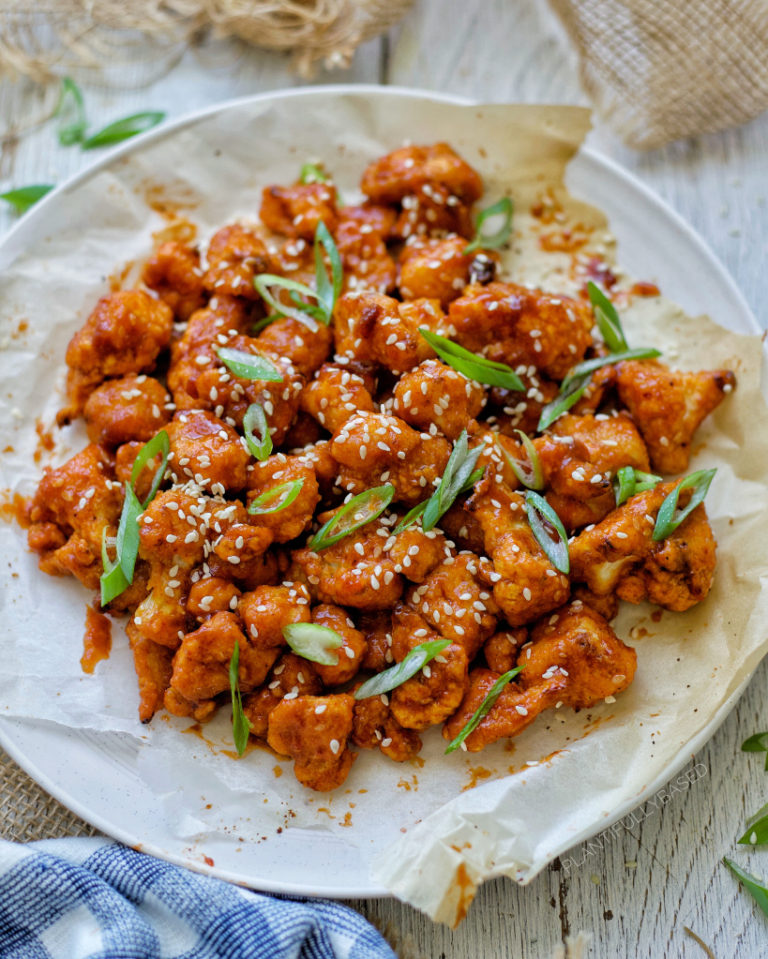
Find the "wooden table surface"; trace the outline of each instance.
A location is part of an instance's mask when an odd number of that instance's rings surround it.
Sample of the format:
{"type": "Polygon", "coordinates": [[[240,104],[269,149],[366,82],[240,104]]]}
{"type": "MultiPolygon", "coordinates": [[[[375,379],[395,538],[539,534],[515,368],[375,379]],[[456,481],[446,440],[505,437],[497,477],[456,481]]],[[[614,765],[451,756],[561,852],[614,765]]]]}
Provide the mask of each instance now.
{"type": "MultiPolygon", "coordinates": [[[[735,843],[746,817],[767,801],[768,780],[759,757],[740,753],[740,742],[750,734],[768,728],[768,664],[763,663],[733,713],[689,766],[691,786],[667,793],[664,803],[646,804],[621,826],[570,852],[570,863],[553,865],[524,889],[507,880],[492,881],[481,888],[465,922],[453,932],[394,900],[363,900],[352,904],[384,931],[402,959],[422,956],[431,959],[544,959],[567,956],[700,959],[708,953],[684,931],[693,930],[718,959],[768,957],[768,923],[720,862],[726,854],[762,874],[765,852],[744,853],[735,843]]],[[[387,37],[360,48],[350,69],[319,74],[315,82],[387,83],[456,93],[483,100],[583,103],[575,60],[556,22],[540,0],[421,0],[402,24],[387,37]]],[[[616,159],[673,206],[705,239],[733,275],[762,326],[768,326],[768,114],[745,127],[678,143],[646,154],[632,153],[599,126],[591,136],[593,145],[616,159]]],[[[232,97],[298,85],[287,59],[225,41],[203,40],[160,78],[147,85],[130,88],[144,68],[126,67],[116,73],[121,85],[83,84],[93,126],[140,109],[165,109],[171,117],[232,97]]],[[[58,147],[51,123],[3,143],[0,158],[0,190],[29,183],[60,181],[93,160],[90,154],[58,147]]],[[[26,124],[40,107],[40,94],[27,85],[0,81],[0,124],[26,124]]],[[[0,210],[0,231],[12,225],[13,215],[0,210]]]]}

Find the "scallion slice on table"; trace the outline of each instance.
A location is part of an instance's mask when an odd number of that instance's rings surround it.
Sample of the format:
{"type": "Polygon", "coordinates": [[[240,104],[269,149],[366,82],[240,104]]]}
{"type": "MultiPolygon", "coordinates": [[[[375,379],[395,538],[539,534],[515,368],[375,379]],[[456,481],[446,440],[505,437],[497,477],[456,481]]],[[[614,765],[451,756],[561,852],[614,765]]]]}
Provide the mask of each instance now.
{"type": "Polygon", "coordinates": [[[330,178],[320,165],[310,162],[303,164],[300,171],[299,182],[304,185],[316,183],[324,183],[328,182],[330,178]]]}
{"type": "Polygon", "coordinates": [[[512,199],[504,197],[481,212],[477,218],[475,235],[472,241],[464,248],[463,253],[468,254],[478,249],[500,249],[508,242],[512,231],[512,220],[514,209],[512,199]],[[486,221],[495,217],[503,217],[502,223],[496,232],[490,233],[483,232],[483,227],[486,221]]]}
{"type": "Polygon", "coordinates": [[[660,506],[652,535],[652,540],[657,542],[664,539],[676,530],[692,511],[704,500],[717,469],[695,471],[680,482],[673,491],[669,493],[660,506]],[[693,489],[693,493],[687,506],[678,512],[677,505],[680,493],[685,489],[693,489]]]}
{"type": "Polygon", "coordinates": [[[103,572],[100,578],[101,606],[105,605],[122,593],[132,582],[140,542],[138,518],[154,497],[165,474],[170,447],[168,433],[162,429],[156,436],[142,447],[134,462],[130,479],[126,484],[124,501],[115,542],[115,561],[109,558],[106,540],[106,526],[102,531],[102,556],[103,572]],[[137,497],[134,488],[144,467],[159,452],[162,456],[161,463],[154,475],[149,493],[143,503],[137,497]]]}
{"type": "Polygon", "coordinates": [[[276,365],[263,356],[225,347],[216,349],[217,356],[228,369],[237,376],[244,379],[278,382],[283,381],[283,375],[276,365]]]}
{"type": "Polygon", "coordinates": [[[418,331],[430,346],[445,363],[471,380],[488,385],[497,386],[516,391],[524,391],[525,387],[519,376],[506,364],[490,360],[472,352],[447,338],[421,326],[418,331]]]}
{"type": "Polygon", "coordinates": [[[340,508],[337,513],[320,528],[308,544],[310,549],[316,551],[329,547],[377,518],[391,502],[395,493],[394,485],[386,484],[365,491],[355,496],[340,508]]]}
{"type": "Polygon", "coordinates": [[[336,301],[341,293],[343,282],[343,273],[341,259],[334,241],[324,223],[320,222],[316,230],[314,242],[315,274],[315,290],[305,284],[274,274],[258,274],[254,279],[254,285],[260,296],[276,311],[271,320],[283,316],[288,316],[306,324],[308,319],[330,325],[336,301]],[[286,290],[294,303],[293,307],[277,299],[271,291],[276,288],[286,290]],[[327,255],[331,268],[330,278],[323,255],[327,255]],[[316,305],[304,302],[301,297],[316,301],[316,305]]]}
{"type": "Polygon", "coordinates": [[[257,460],[262,461],[267,459],[273,450],[273,444],[265,412],[262,406],[257,403],[253,403],[247,409],[243,419],[244,438],[249,451],[257,460]],[[254,434],[258,430],[259,438],[254,434]]]}
{"type": "Polygon", "coordinates": [[[287,643],[294,652],[305,659],[324,665],[333,666],[338,665],[339,659],[338,653],[332,651],[339,649],[343,644],[343,639],[336,631],[318,624],[308,623],[293,623],[284,627],[282,631],[287,643]]]}
{"type": "Polygon", "coordinates": [[[304,484],[304,478],[292,481],[288,481],[270,489],[255,498],[248,507],[248,514],[255,515],[274,514],[290,506],[297,498],[304,484]]]}
{"type": "Polygon", "coordinates": [[[763,845],[768,843],[768,803],[762,807],[751,817],[747,821],[747,828],[743,836],[738,840],[739,844],[752,845],[763,845]]]}
{"type": "Polygon", "coordinates": [[[250,731],[250,723],[245,714],[243,709],[241,693],[239,687],[239,643],[236,639],[229,666],[229,675],[232,709],[232,721],[233,739],[238,755],[242,756],[247,747],[250,731]]]}
{"type": "Polygon", "coordinates": [[[661,477],[638,470],[630,466],[619,468],[613,479],[613,483],[616,501],[616,506],[620,506],[633,495],[652,489],[662,481],[661,477]]]}
{"type": "Polygon", "coordinates": [[[58,134],[59,143],[63,146],[70,146],[83,140],[87,125],[83,95],[78,85],[69,77],[62,78],[58,105],[53,115],[62,120],[69,118],[66,123],[60,126],[58,134]]]}
{"type": "Polygon", "coordinates": [[[164,111],[143,111],[120,119],[109,124],[96,133],[83,140],[81,145],[83,150],[112,145],[123,141],[146,131],[161,123],[167,117],[164,111]]]}
{"type": "Polygon", "coordinates": [[[399,663],[383,671],[363,683],[354,693],[354,698],[360,700],[391,691],[415,675],[427,664],[446,649],[452,642],[447,639],[427,641],[411,649],[404,659],[399,663]]]}
{"type": "Polygon", "coordinates": [[[466,739],[477,727],[489,712],[499,697],[505,686],[522,671],[523,667],[519,666],[507,671],[498,678],[484,698],[480,705],[465,725],[457,735],[449,744],[445,750],[446,755],[459,748],[466,739]]]}
{"type": "Polygon", "coordinates": [[[723,862],[750,893],[759,907],[767,917],[768,915],[768,890],[764,881],[748,873],[730,859],[724,857],[723,862]]]}
{"type": "Polygon", "coordinates": [[[8,191],[0,194],[0,199],[11,205],[18,213],[23,214],[28,210],[44,196],[55,187],[50,184],[34,184],[8,191]]]}
{"type": "Polygon", "coordinates": [[[533,490],[525,493],[525,502],[524,507],[532,532],[555,569],[564,574],[568,574],[570,569],[567,533],[557,513],[545,499],[533,490]],[[556,534],[556,538],[551,537],[550,527],[556,534]]]}
{"type": "Polygon", "coordinates": [[[606,344],[613,353],[620,353],[629,349],[619,316],[613,304],[599,287],[590,280],[587,285],[587,290],[597,325],[606,344]]]}
{"type": "Polygon", "coordinates": [[[521,484],[529,489],[536,490],[542,489],[544,485],[543,471],[538,453],[532,441],[524,431],[516,429],[515,433],[519,436],[527,457],[529,466],[525,466],[508,452],[499,442],[498,445],[506,461],[521,484]]]}

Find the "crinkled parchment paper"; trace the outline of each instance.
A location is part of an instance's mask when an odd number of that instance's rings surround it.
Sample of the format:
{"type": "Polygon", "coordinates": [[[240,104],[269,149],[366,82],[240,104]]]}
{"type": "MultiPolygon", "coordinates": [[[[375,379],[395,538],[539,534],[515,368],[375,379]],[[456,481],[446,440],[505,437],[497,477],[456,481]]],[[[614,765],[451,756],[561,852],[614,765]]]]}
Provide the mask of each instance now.
{"type": "MultiPolygon", "coordinates": [[[[138,724],[136,683],[122,627],[115,624],[112,656],[87,677],[79,669],[87,593],[75,582],[40,575],[18,527],[0,523],[1,576],[0,703],[2,713],[88,730],[95,751],[117,731],[132,738],[133,764],[164,806],[174,837],[204,844],[206,835],[247,844],[290,816],[290,829],[324,829],[360,850],[376,881],[443,922],[457,922],[481,880],[501,874],[527,882],[556,855],[609,822],[669,769],[750,673],[766,650],[768,539],[763,528],[768,502],[764,473],[768,452],[760,377],[761,340],[729,333],[706,318],[691,319],[662,298],[636,298],[622,314],[631,344],[660,346],[673,364],[687,368],[731,367],[738,373],[739,387],[700,431],[692,467],[719,466],[707,503],[720,548],[716,583],[707,601],[684,615],[665,613],[656,622],[648,608],[625,606],[616,627],[620,636],[637,647],[639,662],[635,683],[617,701],[577,714],[564,710],[547,713],[510,744],[498,744],[478,755],[442,755],[444,743],[436,729],[427,735],[422,758],[403,767],[363,752],[345,787],[328,797],[311,794],[296,785],[287,764],[258,748],[238,762],[221,753],[232,746],[225,708],[201,738],[180,734],[190,723],[158,716],[148,728],[138,724]]],[[[592,230],[588,247],[610,259],[611,241],[603,215],[567,196],[562,183],[565,167],[586,134],[589,118],[583,109],[516,106],[463,107],[416,98],[325,93],[235,105],[171,132],[110,164],[40,209],[33,244],[21,230],[0,248],[0,441],[3,491],[30,494],[37,480],[35,422],[49,420],[59,404],[65,346],[117,269],[146,257],[171,208],[195,222],[201,241],[229,219],[257,213],[261,186],[290,180],[306,159],[322,159],[333,170],[343,195],[353,197],[364,163],[408,140],[451,142],[484,176],[490,199],[511,187],[517,208],[515,243],[506,265],[511,277],[567,292],[572,286],[566,254],[541,254],[530,206],[548,187],[561,203],[566,223],[578,222],[592,230]]],[[[59,462],[85,444],[80,425],[59,432],[54,459],[59,462]]]]}

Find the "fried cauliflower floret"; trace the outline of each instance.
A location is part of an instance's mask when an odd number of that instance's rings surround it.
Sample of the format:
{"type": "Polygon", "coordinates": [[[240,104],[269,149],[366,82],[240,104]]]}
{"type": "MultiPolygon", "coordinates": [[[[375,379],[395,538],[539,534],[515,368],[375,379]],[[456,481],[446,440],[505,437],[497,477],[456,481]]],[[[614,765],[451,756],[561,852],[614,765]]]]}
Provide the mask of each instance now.
{"type": "Polygon", "coordinates": [[[339,685],[348,682],[357,674],[366,652],[367,646],[364,636],[354,625],[342,607],[329,604],[320,604],[312,612],[312,623],[333,630],[343,639],[343,645],[331,652],[339,657],[336,665],[315,664],[315,669],[325,686],[339,685]]]}
{"type": "Polygon", "coordinates": [[[483,652],[486,662],[491,670],[499,674],[506,672],[513,668],[517,662],[520,651],[527,641],[528,637],[528,630],[522,626],[515,629],[507,628],[495,633],[486,641],[483,647],[483,652]]]}
{"type": "Polygon", "coordinates": [[[389,609],[401,596],[403,589],[403,578],[395,572],[395,565],[387,555],[384,547],[389,533],[385,528],[371,523],[332,545],[316,552],[308,548],[293,551],[292,575],[306,582],[314,598],[320,602],[337,604],[363,610],[389,609]],[[384,535],[379,535],[380,528],[384,535]]]}
{"type": "MultiPolygon", "coordinates": [[[[704,599],[711,588],[715,565],[715,542],[703,504],[698,506],[671,535],[659,542],[654,542],[652,536],[659,507],[668,494],[674,490],[676,483],[660,483],[651,490],[634,495],[594,528],[583,531],[572,544],[570,550],[573,578],[586,584],[594,594],[601,596],[615,591],[619,597],[632,602],[650,601],[676,611],[684,611],[704,599]]],[[[682,490],[678,504],[681,509],[690,498],[690,490],[682,490]]]]}
{"type": "Polygon", "coordinates": [[[314,329],[291,317],[285,317],[273,321],[253,339],[255,348],[267,356],[277,360],[284,358],[288,359],[293,367],[304,377],[310,377],[317,371],[329,355],[333,342],[333,333],[329,326],[318,322],[314,329]]]}
{"type": "Polygon", "coordinates": [[[494,582],[493,598],[511,626],[524,625],[562,605],[569,595],[569,579],[553,567],[533,534],[525,513],[523,496],[511,491],[502,483],[491,483],[483,480],[467,503],[467,509],[472,512],[482,527],[485,541],[485,552],[492,558],[495,575],[502,577],[494,582]]]}
{"type": "Polygon", "coordinates": [[[229,668],[236,642],[239,649],[239,665],[238,678],[241,691],[247,692],[262,684],[279,653],[278,648],[266,648],[252,645],[242,631],[239,618],[233,612],[221,612],[214,615],[193,632],[186,634],[174,658],[170,688],[165,698],[166,709],[177,715],[191,715],[198,719],[214,697],[230,688],[229,668]]]}
{"type": "Polygon", "coordinates": [[[90,394],[84,408],[87,433],[92,442],[108,446],[117,446],[135,440],[147,442],[170,420],[170,414],[166,407],[170,402],[170,396],[159,381],[143,374],[138,376],[133,375],[105,382],[90,394]]]}
{"type": "Polygon", "coordinates": [[[472,660],[483,644],[495,631],[499,610],[490,593],[477,578],[479,558],[472,553],[462,553],[452,557],[432,571],[420,586],[410,589],[405,599],[440,635],[465,649],[468,660],[472,660]]]}
{"type": "MultiPolygon", "coordinates": [[[[247,479],[249,504],[262,495],[287,483],[301,482],[301,488],[296,498],[287,506],[273,513],[258,513],[253,516],[253,521],[271,531],[275,542],[286,542],[297,537],[311,524],[315,508],[320,499],[319,489],[314,469],[300,456],[290,456],[280,453],[251,465],[247,479]]],[[[279,504],[279,498],[265,504],[267,509],[279,504]]]]}
{"type": "Polygon", "coordinates": [[[182,483],[191,478],[200,486],[209,489],[219,487],[218,492],[222,493],[228,489],[235,491],[242,490],[246,484],[246,467],[250,460],[250,455],[244,447],[238,434],[234,429],[207,410],[186,410],[176,412],[172,421],[166,428],[173,457],[171,463],[173,471],[182,483]]]}
{"type": "Polygon", "coordinates": [[[411,729],[404,729],[392,716],[387,696],[373,696],[354,702],[354,722],[352,738],[353,743],[361,748],[379,748],[384,755],[396,762],[402,762],[413,757],[420,751],[422,743],[418,733],[411,729]]]}
{"type": "Polygon", "coordinates": [[[561,380],[572,367],[583,359],[585,351],[591,343],[592,314],[590,308],[580,301],[509,283],[494,282],[485,286],[475,285],[468,287],[462,296],[450,303],[447,319],[455,331],[452,338],[467,349],[485,354],[489,359],[506,363],[514,368],[520,364],[533,365],[548,378],[561,380]]]}
{"type": "Polygon", "coordinates": [[[471,204],[460,200],[445,186],[425,184],[414,193],[403,197],[401,204],[401,210],[395,225],[394,234],[397,239],[406,240],[413,236],[426,237],[441,237],[447,234],[458,235],[469,240],[474,232],[471,210],[471,204]]]}
{"type": "Polygon", "coordinates": [[[305,587],[297,582],[278,586],[261,586],[250,592],[245,593],[240,599],[238,611],[250,640],[255,645],[266,648],[284,646],[286,641],[283,635],[283,628],[289,624],[310,622],[309,593],[305,587]]]}
{"type": "MultiPolygon", "coordinates": [[[[409,729],[421,730],[440,723],[453,713],[463,698],[467,682],[467,655],[462,645],[452,644],[425,666],[414,676],[393,690],[390,696],[391,714],[400,725],[409,729]]],[[[395,608],[393,616],[393,651],[396,661],[401,662],[412,648],[425,642],[440,639],[440,635],[431,629],[426,620],[409,608],[399,604],[395,608]]]]}
{"type": "Polygon", "coordinates": [[[540,462],[547,499],[567,529],[572,530],[598,521],[611,512],[615,505],[615,500],[610,473],[602,472],[591,463],[589,449],[579,439],[544,435],[533,441],[540,462]]]}
{"type": "Polygon", "coordinates": [[[158,356],[170,344],[173,322],[172,310],[163,302],[155,299],[141,289],[117,291],[101,298],[84,324],[71,339],[66,352],[68,405],[58,416],[60,425],[79,414],[87,397],[94,387],[107,378],[149,372],[154,369],[158,356]]]}
{"type": "Polygon", "coordinates": [[[621,401],[628,409],[646,442],[654,469],[664,473],[674,474],[683,472],[688,468],[691,442],[697,428],[735,386],[735,376],[730,370],[702,371],[697,373],[672,370],[657,361],[628,361],[616,365],[618,391],[621,401]]]}
{"type": "Polygon", "coordinates": [[[397,215],[397,211],[390,206],[378,204],[366,200],[362,204],[345,206],[338,210],[338,219],[337,232],[342,226],[353,223],[362,234],[375,234],[385,241],[392,238],[397,215]]]}
{"type": "Polygon", "coordinates": [[[417,432],[397,417],[374,413],[360,413],[351,419],[331,438],[331,453],[339,464],[340,484],[350,492],[359,493],[383,483],[391,483],[395,489],[395,499],[413,506],[430,495],[436,481],[442,476],[451,452],[450,444],[442,437],[417,432]]]}
{"type": "Polygon", "coordinates": [[[374,412],[375,406],[371,394],[367,388],[363,377],[340,364],[326,363],[318,371],[314,378],[303,390],[301,396],[301,408],[312,416],[324,427],[331,432],[337,431],[353,416],[359,411],[374,412]]]}
{"type": "Polygon", "coordinates": [[[397,269],[394,261],[388,251],[384,240],[380,234],[348,219],[339,223],[335,232],[335,240],[342,263],[345,290],[355,290],[368,289],[383,293],[391,292],[395,287],[397,279],[397,269]]]}
{"type": "Polygon", "coordinates": [[[437,332],[445,323],[445,318],[437,300],[423,299],[402,303],[390,297],[370,292],[344,294],[339,300],[334,310],[334,336],[337,356],[364,362],[375,361],[399,375],[415,367],[423,360],[433,356],[433,351],[419,333],[420,325],[437,332]]]}
{"type": "Polygon", "coordinates": [[[264,242],[252,231],[239,224],[230,224],[218,230],[211,239],[207,252],[208,268],[203,277],[203,285],[212,295],[225,294],[241,297],[247,300],[259,300],[259,295],[254,286],[254,277],[260,273],[275,273],[275,264],[268,252],[264,242]]]}
{"type": "Polygon", "coordinates": [[[318,791],[328,791],[339,787],[345,782],[355,756],[346,746],[352,732],[354,699],[348,694],[336,694],[322,697],[305,695],[289,700],[284,698],[269,715],[267,742],[277,753],[295,759],[294,774],[300,783],[318,791]]]}
{"type": "Polygon", "coordinates": [[[541,376],[534,365],[521,363],[514,370],[525,386],[522,392],[494,386],[488,392],[488,401],[493,417],[487,419],[504,435],[515,435],[517,428],[530,435],[536,433],[544,406],[551,402],[560,393],[558,384],[541,376]]]}
{"type": "Polygon", "coordinates": [[[433,529],[426,532],[416,525],[412,525],[402,532],[392,536],[385,545],[390,558],[395,564],[396,571],[401,573],[413,583],[422,583],[435,568],[452,556],[452,550],[447,544],[446,537],[438,530],[433,529]]]}
{"type": "MultiPolygon", "coordinates": [[[[601,616],[576,602],[537,626],[533,633],[533,642],[525,647],[518,661],[524,667],[516,681],[505,686],[493,707],[472,733],[464,741],[469,752],[476,752],[493,742],[516,735],[532,722],[541,711],[554,706],[566,705],[576,709],[589,707],[626,689],[632,681],[636,666],[636,653],[619,639],[601,616]]],[[[459,709],[444,726],[443,735],[449,741],[458,735],[500,676],[492,670],[476,669],[470,675],[468,692],[459,709]]]]}
{"type": "Polygon", "coordinates": [[[265,226],[275,232],[291,237],[298,237],[308,240],[313,240],[318,225],[322,221],[329,231],[333,232],[336,221],[336,193],[332,184],[319,182],[304,184],[298,183],[288,187],[273,185],[263,189],[260,217],[265,226]]]}
{"type": "Polygon", "coordinates": [[[90,444],[57,469],[46,468],[28,508],[29,527],[28,542],[30,549],[38,553],[40,570],[51,575],[73,575],[89,589],[98,589],[101,572],[101,533],[106,529],[108,537],[114,537],[121,512],[123,496],[120,484],[114,481],[110,464],[104,451],[98,445],[90,444]]]}
{"type": "Polygon", "coordinates": [[[171,309],[178,320],[185,321],[197,310],[204,306],[205,294],[203,283],[203,272],[200,266],[200,258],[197,250],[178,241],[170,241],[160,245],[144,266],[141,277],[144,284],[155,291],[163,302],[171,309]]]}
{"type": "Polygon", "coordinates": [[[456,439],[480,412],[486,401],[484,388],[438,360],[429,359],[401,377],[395,387],[393,411],[409,424],[421,430],[428,431],[432,422],[449,439],[456,439]]]}
{"type": "Polygon", "coordinates": [[[387,204],[397,203],[407,196],[415,193],[425,186],[444,187],[457,199],[470,203],[480,198],[483,193],[482,180],[475,170],[468,164],[446,143],[442,142],[427,146],[408,146],[397,149],[371,163],[364,172],[361,182],[362,193],[377,202],[387,204]]]}
{"type": "MultiPolygon", "coordinates": [[[[444,308],[461,294],[470,281],[477,255],[474,251],[466,254],[467,240],[461,236],[449,236],[443,239],[414,238],[405,244],[400,256],[400,269],[399,288],[403,296],[412,299],[423,297],[437,299],[444,308]]],[[[484,254],[485,259],[476,264],[476,274],[482,267],[483,275],[490,269],[487,265],[494,262],[488,254],[484,254]]]]}
{"type": "MultiPolygon", "coordinates": [[[[304,380],[287,358],[267,357],[283,377],[279,381],[242,378],[229,371],[218,358],[198,376],[196,387],[200,396],[199,405],[207,407],[231,426],[242,428],[243,420],[250,405],[256,402],[263,408],[273,442],[276,446],[282,443],[290,428],[297,412],[304,380]]],[[[255,356],[266,357],[259,350],[256,341],[250,337],[236,336],[229,341],[229,348],[255,356]]]]}
{"type": "Polygon", "coordinates": [[[208,577],[196,581],[191,585],[186,603],[186,610],[189,615],[193,616],[201,622],[218,612],[233,611],[237,609],[241,592],[234,584],[225,579],[218,577],[208,577]]]}
{"type": "Polygon", "coordinates": [[[163,708],[164,695],[169,686],[171,678],[173,654],[172,650],[143,637],[131,619],[127,624],[126,629],[133,656],[139,691],[139,718],[142,723],[148,723],[157,711],[163,708]]]}
{"type": "Polygon", "coordinates": [[[623,466],[630,466],[639,471],[648,472],[650,468],[647,448],[633,421],[626,413],[619,412],[611,416],[590,414],[579,416],[567,413],[558,418],[548,430],[553,434],[559,436],[570,436],[585,446],[588,451],[590,463],[598,470],[613,476],[623,466]]]}
{"type": "Polygon", "coordinates": [[[269,715],[285,696],[293,699],[300,695],[316,696],[322,692],[322,684],[312,663],[290,652],[282,655],[277,661],[263,686],[242,700],[244,713],[250,724],[250,734],[260,739],[267,739],[269,715]]]}
{"type": "Polygon", "coordinates": [[[207,392],[203,394],[198,391],[198,378],[212,364],[217,362],[215,351],[218,347],[231,345],[231,340],[245,332],[248,325],[248,317],[243,301],[231,296],[217,295],[210,300],[208,306],[192,314],[180,339],[173,341],[171,348],[171,361],[167,376],[167,383],[178,409],[200,408],[201,404],[213,409],[216,397],[211,398],[207,392]]]}

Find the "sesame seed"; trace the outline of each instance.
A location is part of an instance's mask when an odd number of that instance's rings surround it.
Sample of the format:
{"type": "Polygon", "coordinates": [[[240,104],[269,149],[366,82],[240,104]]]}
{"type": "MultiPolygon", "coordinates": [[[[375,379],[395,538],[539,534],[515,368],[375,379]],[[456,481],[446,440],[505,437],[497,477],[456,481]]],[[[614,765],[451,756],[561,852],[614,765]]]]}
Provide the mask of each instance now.
{"type": "Polygon", "coordinates": [[[340,742],[336,739],[332,739],[329,745],[331,750],[334,754],[338,754],[340,749],[340,742]]]}

